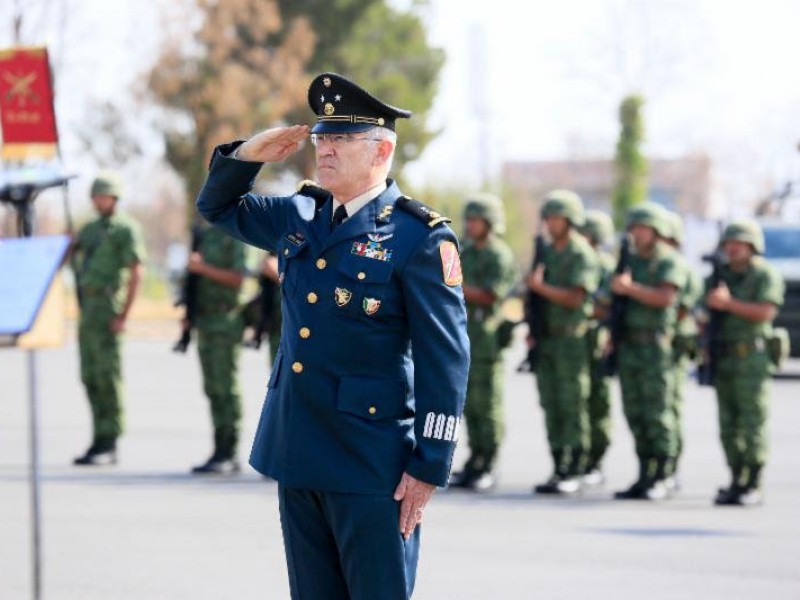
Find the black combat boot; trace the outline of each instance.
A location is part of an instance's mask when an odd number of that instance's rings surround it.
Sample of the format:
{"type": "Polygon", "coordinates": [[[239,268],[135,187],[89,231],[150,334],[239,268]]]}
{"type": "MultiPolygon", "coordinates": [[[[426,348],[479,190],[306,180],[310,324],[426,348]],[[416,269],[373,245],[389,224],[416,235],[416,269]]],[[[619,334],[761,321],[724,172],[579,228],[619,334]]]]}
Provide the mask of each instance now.
{"type": "Polygon", "coordinates": [[[473,453],[466,462],[462,470],[451,473],[449,480],[449,487],[465,489],[471,488],[476,478],[480,475],[475,466],[476,462],[476,458],[473,453]]]}
{"type": "Polygon", "coordinates": [[[761,491],[761,473],[764,465],[756,464],[749,464],[747,467],[747,479],[741,491],[736,499],[736,504],[743,506],[757,506],[763,504],[763,495],[761,491]]]}
{"type": "Polygon", "coordinates": [[[80,466],[101,466],[114,465],[117,463],[116,436],[96,436],[92,444],[86,452],[81,456],[74,459],[73,464],[80,466]]]}
{"type": "Polygon", "coordinates": [[[738,505],[738,499],[743,490],[742,481],[742,477],[744,469],[742,465],[735,465],[731,467],[732,473],[732,479],[730,485],[726,488],[719,488],[716,496],[713,503],[720,506],[727,505],[738,505]]]}
{"type": "Polygon", "coordinates": [[[620,499],[624,500],[631,499],[641,499],[645,498],[644,493],[647,487],[649,476],[650,458],[639,457],[639,473],[638,478],[629,488],[614,493],[614,499],[620,499]]]}
{"type": "Polygon", "coordinates": [[[558,484],[565,475],[563,461],[564,455],[564,451],[560,449],[556,450],[552,450],[551,453],[553,459],[554,467],[553,473],[548,480],[543,483],[536,485],[533,490],[537,494],[559,494],[561,493],[558,488],[558,484]]]}
{"type": "Polygon", "coordinates": [[[575,494],[581,491],[581,482],[585,469],[585,453],[578,449],[572,448],[569,453],[569,457],[565,469],[565,474],[556,485],[559,493],[567,495],[575,494]]]}
{"type": "Polygon", "coordinates": [[[222,428],[216,428],[214,437],[215,447],[213,454],[204,464],[194,467],[191,472],[194,474],[201,474],[224,475],[234,474],[240,472],[240,466],[236,457],[236,450],[238,442],[238,431],[234,429],[222,428]]]}

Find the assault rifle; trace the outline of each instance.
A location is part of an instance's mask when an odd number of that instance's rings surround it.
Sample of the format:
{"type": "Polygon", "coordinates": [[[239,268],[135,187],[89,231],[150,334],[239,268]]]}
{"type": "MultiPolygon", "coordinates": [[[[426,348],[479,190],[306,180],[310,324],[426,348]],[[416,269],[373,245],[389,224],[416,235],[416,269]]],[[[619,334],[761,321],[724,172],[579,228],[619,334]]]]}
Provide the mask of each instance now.
{"type": "Polygon", "coordinates": [[[264,336],[269,334],[276,326],[275,320],[276,300],[276,292],[278,285],[263,273],[258,276],[259,290],[258,294],[244,306],[245,326],[250,326],[253,330],[252,337],[244,342],[244,346],[250,348],[258,350],[262,343],[264,336]]]}
{"type": "MultiPolygon", "coordinates": [[[[720,350],[719,346],[723,314],[720,310],[709,309],[708,319],[703,328],[700,340],[700,352],[701,360],[697,370],[697,380],[699,385],[708,386],[713,386],[715,381],[717,363],[719,358],[720,350]]],[[[711,264],[712,270],[709,282],[709,289],[713,290],[720,286],[722,266],[723,262],[721,252],[716,252],[702,257],[703,261],[711,264]]]]}
{"type": "MultiPolygon", "coordinates": [[[[618,365],[618,350],[621,344],[624,333],[624,322],[628,304],[628,296],[613,294],[607,322],[611,343],[611,352],[604,357],[603,364],[603,371],[606,376],[612,376],[616,374],[618,365]]],[[[630,257],[630,240],[628,235],[624,235],[621,242],[618,261],[614,271],[614,276],[623,274],[628,268],[630,257]]]]}
{"type": "MultiPolygon", "coordinates": [[[[195,323],[197,308],[197,291],[200,275],[188,271],[187,269],[179,297],[175,303],[175,306],[184,306],[185,309],[183,323],[183,329],[179,339],[172,348],[173,352],[185,353],[191,341],[191,332],[195,323]]],[[[199,225],[196,224],[192,226],[190,247],[190,252],[193,253],[199,250],[202,237],[202,231],[199,225]]]]}
{"type": "MultiPolygon", "coordinates": [[[[544,299],[538,294],[528,289],[526,295],[524,305],[525,320],[528,324],[530,337],[534,339],[534,345],[528,351],[526,357],[517,368],[518,372],[534,373],[538,362],[539,346],[544,334],[544,299]]],[[[545,242],[543,234],[539,233],[535,236],[534,247],[534,253],[531,272],[533,272],[543,263],[545,251],[545,242]]]]}

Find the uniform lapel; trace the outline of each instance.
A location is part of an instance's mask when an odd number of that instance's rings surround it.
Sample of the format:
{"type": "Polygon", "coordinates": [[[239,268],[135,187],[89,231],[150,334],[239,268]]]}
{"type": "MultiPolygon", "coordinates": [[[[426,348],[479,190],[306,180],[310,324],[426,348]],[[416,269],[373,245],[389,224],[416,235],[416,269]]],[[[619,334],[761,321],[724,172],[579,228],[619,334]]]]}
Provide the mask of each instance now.
{"type": "MultiPolygon", "coordinates": [[[[336,228],[323,242],[323,251],[344,240],[375,232],[379,223],[379,216],[384,206],[392,204],[399,194],[398,190],[392,181],[389,187],[381,194],[336,228]]],[[[330,222],[331,216],[331,210],[329,206],[327,213],[327,219],[326,224],[330,222]]]]}

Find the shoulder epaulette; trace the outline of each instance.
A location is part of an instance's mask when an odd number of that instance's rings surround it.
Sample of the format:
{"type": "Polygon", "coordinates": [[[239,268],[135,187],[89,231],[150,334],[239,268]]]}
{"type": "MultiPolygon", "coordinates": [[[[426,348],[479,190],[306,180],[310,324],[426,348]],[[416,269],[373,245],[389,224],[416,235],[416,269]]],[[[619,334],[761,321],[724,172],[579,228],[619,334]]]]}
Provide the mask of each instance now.
{"type": "Polygon", "coordinates": [[[300,182],[297,187],[297,193],[314,199],[319,204],[325,202],[331,194],[328,191],[321,187],[314,181],[306,179],[300,182]]]}
{"type": "Polygon", "coordinates": [[[432,228],[442,223],[450,223],[451,219],[440,214],[424,204],[418,201],[405,196],[399,196],[396,201],[396,205],[400,208],[410,213],[426,223],[430,227],[432,228]]]}

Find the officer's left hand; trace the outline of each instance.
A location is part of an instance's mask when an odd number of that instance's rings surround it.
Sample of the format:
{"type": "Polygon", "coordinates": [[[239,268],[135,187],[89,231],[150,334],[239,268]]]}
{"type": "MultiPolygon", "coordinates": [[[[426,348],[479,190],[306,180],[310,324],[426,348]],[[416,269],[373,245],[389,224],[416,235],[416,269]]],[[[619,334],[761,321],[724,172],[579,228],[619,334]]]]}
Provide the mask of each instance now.
{"type": "Polygon", "coordinates": [[[111,320],[110,327],[111,332],[116,334],[123,333],[125,330],[126,319],[122,316],[118,316],[111,320]]]}
{"type": "Polygon", "coordinates": [[[394,499],[401,502],[399,527],[404,539],[409,539],[417,525],[422,521],[424,509],[435,491],[436,486],[416,479],[405,472],[394,494],[394,499]]]}
{"type": "Polygon", "coordinates": [[[724,284],[722,284],[708,292],[707,303],[709,307],[715,310],[719,310],[724,311],[728,310],[729,305],[731,298],[730,289],[724,284]]]}

